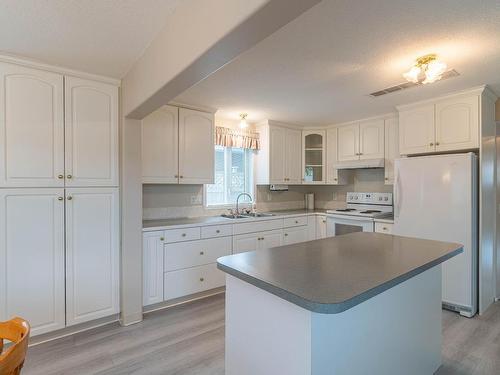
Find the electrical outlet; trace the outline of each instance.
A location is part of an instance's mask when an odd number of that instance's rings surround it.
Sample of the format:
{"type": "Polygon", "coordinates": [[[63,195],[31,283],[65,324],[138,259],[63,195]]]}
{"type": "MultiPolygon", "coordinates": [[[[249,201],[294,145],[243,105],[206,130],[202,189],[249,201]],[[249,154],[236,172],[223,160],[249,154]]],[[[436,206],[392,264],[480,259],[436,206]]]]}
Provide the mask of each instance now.
{"type": "Polygon", "coordinates": [[[202,199],[200,195],[193,195],[195,196],[191,196],[190,200],[192,205],[202,204],[200,203],[202,203],[202,199]]]}

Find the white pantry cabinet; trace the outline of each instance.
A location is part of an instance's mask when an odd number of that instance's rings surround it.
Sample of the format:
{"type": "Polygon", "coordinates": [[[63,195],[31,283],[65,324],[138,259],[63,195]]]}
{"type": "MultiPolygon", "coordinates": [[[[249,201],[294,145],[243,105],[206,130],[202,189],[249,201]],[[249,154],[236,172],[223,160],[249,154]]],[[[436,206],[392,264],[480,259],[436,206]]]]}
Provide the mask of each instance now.
{"type": "Polygon", "coordinates": [[[118,88],[113,85],[67,76],[65,80],[65,157],[66,187],[76,187],[118,186],[118,88]]]}
{"type": "Polygon", "coordinates": [[[119,199],[118,188],[74,188],[66,190],[66,303],[67,325],[70,326],[118,313],[119,309],[119,199]]]}
{"type": "Polygon", "coordinates": [[[213,183],[214,177],[214,161],[215,153],[214,130],[214,114],[171,106],[164,106],[142,120],[142,159],[143,183],[203,184],[213,183]]]}
{"type": "Polygon", "coordinates": [[[384,172],[384,180],[385,184],[390,185],[394,184],[394,160],[400,157],[399,150],[398,127],[398,118],[389,118],[385,120],[385,133],[384,172]]]}
{"type": "Polygon", "coordinates": [[[398,107],[399,113],[399,152],[404,155],[474,149],[479,147],[479,121],[480,93],[470,93],[452,96],[421,104],[417,103],[398,107]]]}
{"type": "Polygon", "coordinates": [[[178,119],[179,107],[165,105],[142,120],[142,167],[143,183],[178,183],[179,178],[178,151],[178,119]]]}
{"type": "Polygon", "coordinates": [[[0,276],[0,321],[5,321],[17,315],[29,320],[33,335],[45,333],[65,327],[65,269],[64,260],[65,256],[64,243],[64,189],[45,188],[41,189],[0,189],[0,276]]]}
{"type": "Polygon", "coordinates": [[[63,75],[0,62],[0,187],[64,187],[64,138],[63,75]]]}
{"type": "Polygon", "coordinates": [[[163,231],[143,232],[143,306],[163,302],[164,298],[164,235],[163,231]]]}
{"type": "Polygon", "coordinates": [[[338,127],[337,140],[337,159],[341,162],[345,162],[361,160],[380,159],[384,157],[384,119],[375,119],[373,120],[365,120],[358,123],[351,124],[338,127]]]}

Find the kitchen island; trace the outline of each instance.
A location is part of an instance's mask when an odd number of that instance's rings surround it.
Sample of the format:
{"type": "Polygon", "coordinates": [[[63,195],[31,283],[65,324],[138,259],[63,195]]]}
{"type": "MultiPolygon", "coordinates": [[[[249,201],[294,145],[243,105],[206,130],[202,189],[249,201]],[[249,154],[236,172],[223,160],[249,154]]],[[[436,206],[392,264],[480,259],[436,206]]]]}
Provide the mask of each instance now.
{"type": "Polygon", "coordinates": [[[297,375],[314,374],[354,375],[359,374],[416,374],[433,374],[441,364],[441,263],[462,252],[462,245],[381,234],[363,232],[219,258],[217,265],[226,274],[226,375],[277,374],[297,375]]]}

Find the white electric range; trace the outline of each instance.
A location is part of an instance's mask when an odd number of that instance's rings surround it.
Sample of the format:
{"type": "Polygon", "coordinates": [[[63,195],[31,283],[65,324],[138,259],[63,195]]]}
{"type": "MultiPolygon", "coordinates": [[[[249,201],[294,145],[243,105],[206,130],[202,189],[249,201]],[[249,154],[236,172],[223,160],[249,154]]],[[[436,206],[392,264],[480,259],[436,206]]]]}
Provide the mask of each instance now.
{"type": "Polygon", "coordinates": [[[392,215],[393,211],[393,202],[392,193],[368,193],[348,192],[346,196],[346,209],[327,210],[327,236],[333,236],[356,232],[374,232],[374,219],[387,217],[392,215]]]}

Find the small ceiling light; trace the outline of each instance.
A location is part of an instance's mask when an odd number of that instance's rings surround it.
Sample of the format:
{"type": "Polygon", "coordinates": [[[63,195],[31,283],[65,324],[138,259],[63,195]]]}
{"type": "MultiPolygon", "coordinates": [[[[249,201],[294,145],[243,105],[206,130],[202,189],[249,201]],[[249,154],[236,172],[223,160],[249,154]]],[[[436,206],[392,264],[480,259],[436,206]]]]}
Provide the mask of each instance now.
{"type": "Polygon", "coordinates": [[[407,72],[403,74],[403,77],[409,81],[409,82],[426,84],[435,82],[441,79],[443,74],[446,70],[447,66],[444,62],[437,60],[437,56],[434,54],[430,54],[421,57],[417,59],[415,65],[407,72]]]}
{"type": "Polygon", "coordinates": [[[241,119],[239,125],[239,127],[242,129],[244,129],[248,127],[248,124],[246,118],[248,115],[247,113],[243,113],[239,115],[241,119]]]}

